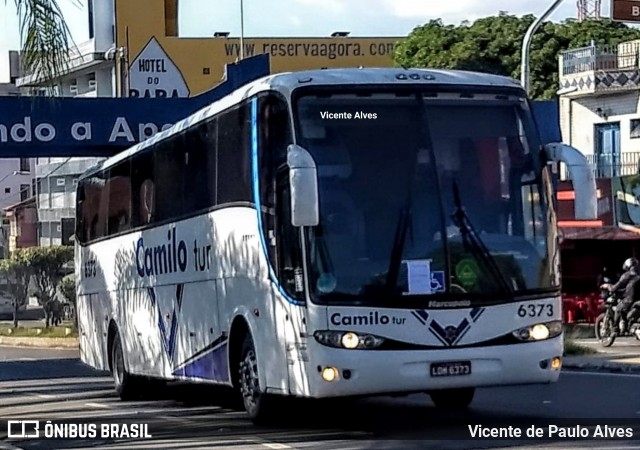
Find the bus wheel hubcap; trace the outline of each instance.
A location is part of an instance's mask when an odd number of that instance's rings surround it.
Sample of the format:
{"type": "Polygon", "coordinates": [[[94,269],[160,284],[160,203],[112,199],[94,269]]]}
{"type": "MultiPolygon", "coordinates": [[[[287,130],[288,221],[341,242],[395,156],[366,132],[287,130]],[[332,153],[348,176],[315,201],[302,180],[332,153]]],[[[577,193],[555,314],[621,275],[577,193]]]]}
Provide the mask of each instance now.
{"type": "Polygon", "coordinates": [[[250,350],[245,357],[241,364],[240,373],[240,377],[241,391],[244,399],[248,404],[255,405],[260,393],[257,371],[257,362],[254,351],[250,350]]]}

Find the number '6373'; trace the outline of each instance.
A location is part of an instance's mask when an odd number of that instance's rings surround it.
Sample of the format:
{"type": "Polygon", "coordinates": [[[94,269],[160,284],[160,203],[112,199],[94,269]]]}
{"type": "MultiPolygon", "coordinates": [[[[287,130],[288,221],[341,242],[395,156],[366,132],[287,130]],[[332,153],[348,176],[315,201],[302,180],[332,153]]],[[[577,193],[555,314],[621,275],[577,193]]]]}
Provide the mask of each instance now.
{"type": "Polygon", "coordinates": [[[526,317],[553,317],[554,313],[554,304],[524,304],[520,305],[517,311],[518,316],[523,318],[526,317]]]}

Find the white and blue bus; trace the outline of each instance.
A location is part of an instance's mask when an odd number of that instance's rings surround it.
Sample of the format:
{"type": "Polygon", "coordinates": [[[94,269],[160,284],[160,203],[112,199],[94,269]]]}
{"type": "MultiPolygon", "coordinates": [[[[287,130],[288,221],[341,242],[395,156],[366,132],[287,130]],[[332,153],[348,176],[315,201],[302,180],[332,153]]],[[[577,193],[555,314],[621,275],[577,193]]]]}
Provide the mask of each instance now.
{"type": "Polygon", "coordinates": [[[261,420],[280,395],[317,398],[426,392],[437,406],[467,407],[477,387],[557,381],[563,352],[558,248],[551,162],[566,162],[574,181],[578,219],[595,216],[595,181],[584,156],[562,143],[542,146],[526,94],[516,81],[498,76],[454,71],[389,69],[336,69],[272,75],[248,84],[165,131],[100,164],[80,178],[77,195],[76,261],[81,361],[112,372],[119,397],[129,399],[158,379],[224,384],[238,388],[251,419],[261,420]]]}

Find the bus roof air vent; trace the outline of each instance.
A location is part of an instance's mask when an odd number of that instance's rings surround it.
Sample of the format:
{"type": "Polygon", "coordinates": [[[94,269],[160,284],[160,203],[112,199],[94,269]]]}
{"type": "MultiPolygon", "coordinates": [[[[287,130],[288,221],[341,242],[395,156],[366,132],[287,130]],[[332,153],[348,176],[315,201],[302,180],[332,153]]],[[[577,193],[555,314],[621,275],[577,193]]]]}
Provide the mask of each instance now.
{"type": "Polygon", "coordinates": [[[406,74],[400,73],[401,74],[397,74],[396,77],[399,80],[406,80],[408,78],[406,74]]]}
{"type": "Polygon", "coordinates": [[[410,74],[409,77],[413,80],[418,80],[420,79],[420,75],[418,74],[410,74]]]}
{"type": "Polygon", "coordinates": [[[435,80],[435,76],[431,74],[423,74],[423,78],[426,80],[435,80]]]}
{"type": "Polygon", "coordinates": [[[308,83],[312,81],[312,78],[310,77],[304,77],[306,78],[301,78],[298,80],[300,84],[301,83],[308,83]]]}

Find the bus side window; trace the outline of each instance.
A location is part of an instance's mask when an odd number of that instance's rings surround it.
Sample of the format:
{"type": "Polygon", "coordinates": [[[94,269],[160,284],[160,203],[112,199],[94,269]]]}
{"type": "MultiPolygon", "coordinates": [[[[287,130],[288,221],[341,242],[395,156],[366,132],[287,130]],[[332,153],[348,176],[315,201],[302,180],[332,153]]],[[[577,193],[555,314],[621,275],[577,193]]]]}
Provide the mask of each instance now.
{"type": "Polygon", "coordinates": [[[108,234],[111,235],[127,230],[131,228],[131,191],[130,162],[127,160],[109,169],[109,179],[107,183],[108,203],[108,211],[107,220],[108,234]]]}
{"type": "Polygon", "coordinates": [[[217,134],[217,121],[213,119],[199,125],[181,141],[184,157],[185,172],[184,181],[184,205],[185,213],[194,213],[215,206],[216,202],[215,183],[216,144],[217,134]]]}
{"type": "Polygon", "coordinates": [[[95,200],[95,207],[91,209],[93,212],[91,220],[91,231],[92,229],[91,238],[94,239],[99,239],[107,236],[106,221],[108,206],[108,198],[106,186],[106,174],[101,172],[92,177],[91,182],[95,184],[96,188],[95,200]]]}
{"type": "Polygon", "coordinates": [[[154,164],[153,157],[153,153],[143,153],[134,156],[132,160],[131,188],[132,198],[132,215],[131,222],[133,228],[149,224],[155,220],[155,216],[156,192],[153,179],[153,170],[154,164]]]}
{"type": "Polygon", "coordinates": [[[140,187],[139,200],[139,207],[138,216],[142,225],[152,223],[155,206],[155,189],[153,181],[150,179],[146,179],[140,187]]]}
{"type": "Polygon", "coordinates": [[[184,139],[183,135],[178,135],[172,137],[160,144],[153,155],[154,161],[154,174],[153,178],[155,190],[155,209],[154,220],[159,222],[172,221],[184,215],[187,211],[184,199],[189,193],[185,191],[185,177],[186,169],[185,162],[184,139]]]}
{"type": "Polygon", "coordinates": [[[87,222],[86,217],[87,213],[86,208],[86,195],[85,188],[84,184],[79,184],[76,194],[76,228],[75,232],[76,238],[81,244],[87,241],[87,222]]]}
{"type": "Polygon", "coordinates": [[[300,228],[293,226],[291,222],[290,193],[288,170],[282,170],[278,177],[279,191],[277,209],[278,231],[277,235],[278,241],[278,277],[280,281],[284,286],[288,294],[299,300],[304,300],[303,292],[300,285],[296,279],[296,274],[302,272],[302,254],[300,242],[300,228]]]}
{"type": "Polygon", "coordinates": [[[275,94],[270,94],[258,98],[258,149],[260,180],[260,200],[262,211],[262,230],[268,250],[270,262],[275,269],[279,265],[276,248],[276,191],[276,174],[278,169],[286,163],[286,154],[288,145],[292,143],[292,135],[289,125],[290,124],[286,102],[275,94]]]}
{"type": "Polygon", "coordinates": [[[251,116],[249,104],[245,104],[221,114],[218,119],[217,144],[217,205],[223,205],[227,203],[252,202],[251,185],[251,166],[250,162],[251,128],[251,116]]]}

